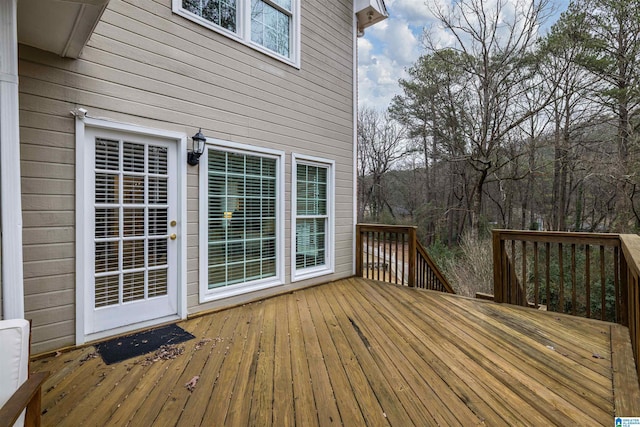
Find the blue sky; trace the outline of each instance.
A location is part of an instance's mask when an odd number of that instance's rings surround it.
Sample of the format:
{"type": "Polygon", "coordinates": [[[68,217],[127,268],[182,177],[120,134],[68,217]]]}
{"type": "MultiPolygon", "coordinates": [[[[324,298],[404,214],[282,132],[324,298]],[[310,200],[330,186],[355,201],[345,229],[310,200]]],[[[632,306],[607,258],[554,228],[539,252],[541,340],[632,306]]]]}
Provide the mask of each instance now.
{"type": "MultiPolygon", "coordinates": [[[[421,37],[424,28],[435,23],[433,16],[426,4],[426,0],[384,0],[390,15],[387,19],[367,29],[364,36],[358,39],[359,81],[359,105],[382,109],[386,109],[394,95],[400,93],[398,83],[399,79],[406,76],[406,70],[413,64],[423,51],[421,37]]],[[[546,24],[546,29],[567,6],[568,0],[557,0],[555,8],[555,15],[546,24]]],[[[451,38],[443,32],[437,36],[445,43],[451,38]]],[[[427,0],[430,2],[446,0],[427,0]]],[[[438,31],[435,26],[433,31],[438,31]]]]}

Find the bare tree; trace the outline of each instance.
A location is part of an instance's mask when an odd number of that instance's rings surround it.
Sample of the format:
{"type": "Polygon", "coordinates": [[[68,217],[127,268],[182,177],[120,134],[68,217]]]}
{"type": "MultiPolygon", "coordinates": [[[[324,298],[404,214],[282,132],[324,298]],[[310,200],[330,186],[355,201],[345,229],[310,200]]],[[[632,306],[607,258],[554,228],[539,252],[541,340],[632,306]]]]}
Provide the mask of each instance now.
{"type": "MultiPolygon", "coordinates": [[[[465,105],[458,112],[468,150],[466,160],[475,172],[475,182],[471,195],[472,233],[479,232],[483,195],[487,180],[497,167],[503,166],[497,158],[499,152],[507,142],[509,134],[529,118],[542,110],[551,101],[553,94],[549,96],[533,109],[524,108],[517,102],[530,88],[541,84],[541,80],[535,78],[532,56],[540,25],[549,16],[549,0],[519,0],[514,3],[506,0],[498,0],[490,3],[483,0],[456,0],[449,7],[437,2],[433,12],[441,24],[457,41],[453,49],[459,52],[461,61],[457,66],[465,73],[467,83],[465,105]]],[[[431,32],[426,30],[424,39],[426,50],[436,56],[442,51],[431,32]]]]}
{"type": "Polygon", "coordinates": [[[358,111],[358,146],[359,202],[358,216],[360,222],[368,215],[374,220],[379,220],[385,206],[393,216],[393,211],[385,194],[384,177],[391,169],[394,163],[403,155],[405,128],[392,120],[388,113],[375,110],[371,108],[364,107],[358,111]]]}

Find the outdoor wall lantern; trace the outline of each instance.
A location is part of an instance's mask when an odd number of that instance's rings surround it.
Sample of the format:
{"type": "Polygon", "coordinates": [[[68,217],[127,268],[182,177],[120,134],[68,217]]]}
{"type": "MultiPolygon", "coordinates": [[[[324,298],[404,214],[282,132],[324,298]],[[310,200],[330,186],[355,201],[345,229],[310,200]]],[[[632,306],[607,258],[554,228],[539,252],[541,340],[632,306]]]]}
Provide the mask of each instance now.
{"type": "Polygon", "coordinates": [[[187,163],[190,165],[194,166],[199,164],[199,159],[203,153],[206,140],[206,137],[202,134],[201,127],[196,134],[191,137],[192,141],[192,150],[188,152],[187,163]]]}

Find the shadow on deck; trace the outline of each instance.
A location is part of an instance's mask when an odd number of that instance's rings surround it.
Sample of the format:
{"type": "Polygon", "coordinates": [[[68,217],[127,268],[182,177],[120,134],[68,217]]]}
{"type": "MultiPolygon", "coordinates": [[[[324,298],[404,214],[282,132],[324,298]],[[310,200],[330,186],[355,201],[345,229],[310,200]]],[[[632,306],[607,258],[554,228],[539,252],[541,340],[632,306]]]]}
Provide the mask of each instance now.
{"type": "Polygon", "coordinates": [[[241,426],[388,425],[612,425],[614,415],[640,416],[640,399],[628,329],[620,325],[381,283],[359,278],[350,278],[181,322],[181,326],[197,337],[183,344],[185,351],[174,359],[145,364],[143,356],[106,367],[92,346],[33,362],[32,369],[53,371],[43,390],[43,424],[48,426],[107,425],[237,425],[241,426]],[[185,385],[196,376],[200,376],[192,392],[185,385]]]}

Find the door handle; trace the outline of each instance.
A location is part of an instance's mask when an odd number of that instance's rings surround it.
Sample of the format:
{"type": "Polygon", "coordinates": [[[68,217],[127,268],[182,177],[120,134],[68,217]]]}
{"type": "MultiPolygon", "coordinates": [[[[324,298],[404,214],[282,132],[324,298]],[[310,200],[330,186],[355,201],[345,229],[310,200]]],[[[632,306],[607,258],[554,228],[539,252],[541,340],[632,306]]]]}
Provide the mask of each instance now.
{"type": "Polygon", "coordinates": [[[173,233],[169,236],[171,240],[176,240],[177,236],[176,233],[173,233]]]}

